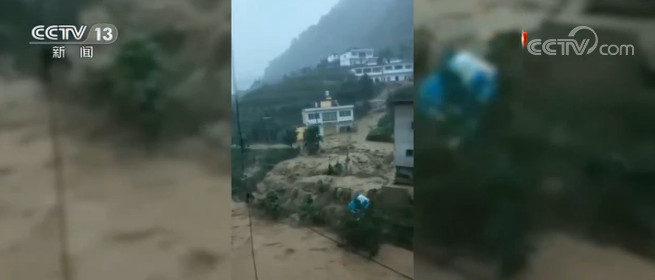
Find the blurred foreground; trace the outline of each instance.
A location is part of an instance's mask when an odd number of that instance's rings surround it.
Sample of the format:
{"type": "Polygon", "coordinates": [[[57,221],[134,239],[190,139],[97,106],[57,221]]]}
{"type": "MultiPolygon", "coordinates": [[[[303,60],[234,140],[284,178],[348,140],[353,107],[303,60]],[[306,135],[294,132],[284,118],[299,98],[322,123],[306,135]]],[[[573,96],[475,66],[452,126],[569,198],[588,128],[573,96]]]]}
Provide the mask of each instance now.
{"type": "Polygon", "coordinates": [[[52,6],[41,2],[3,1],[0,11],[0,33],[6,47],[0,54],[0,279],[22,280],[43,279],[141,279],[153,280],[176,279],[230,279],[230,219],[230,185],[228,156],[229,125],[225,125],[229,111],[229,1],[122,1],[65,1],[52,6]],[[120,28],[121,36],[115,45],[96,48],[93,60],[78,60],[70,50],[68,63],[43,63],[39,48],[27,45],[26,35],[34,24],[111,22],[120,28]],[[57,210],[56,175],[59,170],[62,176],[64,218],[57,210]],[[55,159],[52,143],[56,138],[60,152],[60,165],[55,159]],[[54,118],[59,128],[59,135],[50,134],[49,124],[54,118]],[[70,278],[63,273],[62,259],[69,259],[70,278]],[[50,115],[49,96],[53,96],[56,114],[50,115]]]}
{"type": "Polygon", "coordinates": [[[655,200],[655,136],[653,110],[655,106],[655,31],[655,20],[643,14],[654,7],[642,1],[543,1],[513,0],[479,1],[416,1],[416,79],[419,83],[438,66],[448,48],[470,50],[494,64],[499,70],[498,98],[481,110],[476,126],[470,126],[466,115],[447,112],[442,120],[436,121],[424,115],[417,114],[416,157],[417,243],[416,279],[431,279],[430,272],[451,271],[461,279],[652,279],[655,275],[655,209],[652,204],[655,200]],[[589,25],[598,33],[600,43],[635,44],[635,56],[602,56],[597,53],[585,56],[532,56],[520,46],[520,31],[527,30],[529,38],[565,38],[569,31],[579,25],[589,25]]]}

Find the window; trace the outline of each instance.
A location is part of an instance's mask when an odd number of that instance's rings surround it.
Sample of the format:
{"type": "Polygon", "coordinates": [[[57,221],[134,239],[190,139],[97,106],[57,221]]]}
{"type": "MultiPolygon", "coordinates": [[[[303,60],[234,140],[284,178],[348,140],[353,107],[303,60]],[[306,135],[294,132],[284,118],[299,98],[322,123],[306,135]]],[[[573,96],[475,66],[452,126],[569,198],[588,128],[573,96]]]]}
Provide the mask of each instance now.
{"type": "Polygon", "coordinates": [[[355,73],[360,74],[362,73],[362,69],[360,68],[356,69],[355,68],[355,73]]]}
{"type": "Polygon", "coordinates": [[[354,56],[356,56],[356,53],[358,52],[352,51],[351,50],[351,55],[354,56]]]}
{"type": "Polygon", "coordinates": [[[352,115],[351,112],[352,111],[346,110],[342,110],[344,111],[339,111],[339,116],[342,117],[348,117],[352,115]]]}
{"type": "Polygon", "coordinates": [[[393,81],[399,81],[399,76],[395,76],[395,80],[393,81]]]}
{"type": "Polygon", "coordinates": [[[337,119],[337,113],[335,112],[326,112],[322,114],[323,120],[324,121],[336,121],[337,119]]]}
{"type": "Polygon", "coordinates": [[[373,68],[372,72],[379,73],[377,72],[381,72],[382,68],[380,67],[377,67],[373,68]]]}
{"type": "Polygon", "coordinates": [[[399,70],[403,68],[403,66],[401,65],[398,65],[394,66],[395,71],[396,70],[399,70]]]}
{"type": "Polygon", "coordinates": [[[373,52],[372,51],[368,51],[366,54],[368,55],[366,56],[370,56],[368,57],[373,56],[373,52]]]}
{"type": "Polygon", "coordinates": [[[308,119],[310,120],[319,119],[319,114],[317,113],[309,113],[308,115],[308,119]]]}
{"type": "Polygon", "coordinates": [[[371,68],[365,68],[364,71],[364,73],[370,73],[371,72],[371,68]]]}
{"type": "Polygon", "coordinates": [[[412,69],[412,65],[410,64],[406,64],[405,67],[405,69],[412,69]]]}
{"type": "Polygon", "coordinates": [[[384,70],[391,70],[394,68],[391,66],[386,66],[385,65],[384,70]]]}
{"type": "Polygon", "coordinates": [[[409,157],[413,157],[413,149],[410,149],[406,150],[406,156],[409,157]]]}

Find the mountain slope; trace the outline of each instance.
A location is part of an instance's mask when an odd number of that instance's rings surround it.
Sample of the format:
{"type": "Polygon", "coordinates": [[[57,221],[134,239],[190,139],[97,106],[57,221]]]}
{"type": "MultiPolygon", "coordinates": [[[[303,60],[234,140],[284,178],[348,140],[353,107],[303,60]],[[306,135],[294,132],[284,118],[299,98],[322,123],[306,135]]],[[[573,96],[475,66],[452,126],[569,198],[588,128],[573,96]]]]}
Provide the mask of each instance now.
{"type": "Polygon", "coordinates": [[[342,0],[326,15],[322,17],[318,23],[310,27],[296,38],[287,50],[275,59],[271,61],[264,74],[264,81],[268,83],[275,82],[286,74],[317,63],[331,53],[340,53],[351,47],[372,47],[378,49],[389,47],[394,53],[398,53],[401,46],[411,51],[413,39],[413,2],[408,0],[342,0]]]}

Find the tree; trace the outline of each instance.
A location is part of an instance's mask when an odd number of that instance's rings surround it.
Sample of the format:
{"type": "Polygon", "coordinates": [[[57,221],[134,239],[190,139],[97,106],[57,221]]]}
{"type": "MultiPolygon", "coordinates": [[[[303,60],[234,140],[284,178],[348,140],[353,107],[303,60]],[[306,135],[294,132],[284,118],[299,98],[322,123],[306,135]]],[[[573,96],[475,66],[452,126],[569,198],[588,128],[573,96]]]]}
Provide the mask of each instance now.
{"type": "Polygon", "coordinates": [[[304,135],[305,147],[307,150],[309,154],[316,154],[318,151],[320,147],[320,141],[322,141],[319,130],[320,129],[316,126],[310,126],[310,127],[306,129],[304,135]]]}
{"type": "Polygon", "coordinates": [[[374,97],[375,92],[375,88],[372,79],[367,75],[365,75],[360,78],[358,87],[360,92],[360,93],[364,99],[364,100],[368,100],[374,97]]]}
{"type": "Polygon", "coordinates": [[[291,129],[287,129],[284,134],[283,137],[283,142],[288,145],[291,146],[296,142],[297,138],[295,131],[291,129]]]}

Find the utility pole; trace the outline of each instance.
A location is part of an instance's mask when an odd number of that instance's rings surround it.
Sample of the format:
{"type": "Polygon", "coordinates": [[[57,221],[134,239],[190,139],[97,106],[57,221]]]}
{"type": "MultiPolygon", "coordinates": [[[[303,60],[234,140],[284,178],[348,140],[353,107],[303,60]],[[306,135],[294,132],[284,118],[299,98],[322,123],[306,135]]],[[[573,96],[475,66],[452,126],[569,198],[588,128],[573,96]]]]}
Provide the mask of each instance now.
{"type": "Polygon", "coordinates": [[[245,183],[245,147],[243,138],[242,133],[240,120],[239,103],[239,99],[235,74],[234,65],[234,59],[232,54],[232,95],[235,101],[235,111],[236,115],[237,131],[239,139],[239,143],[241,155],[241,162],[240,160],[241,168],[241,172],[242,172],[240,180],[245,183]]]}

